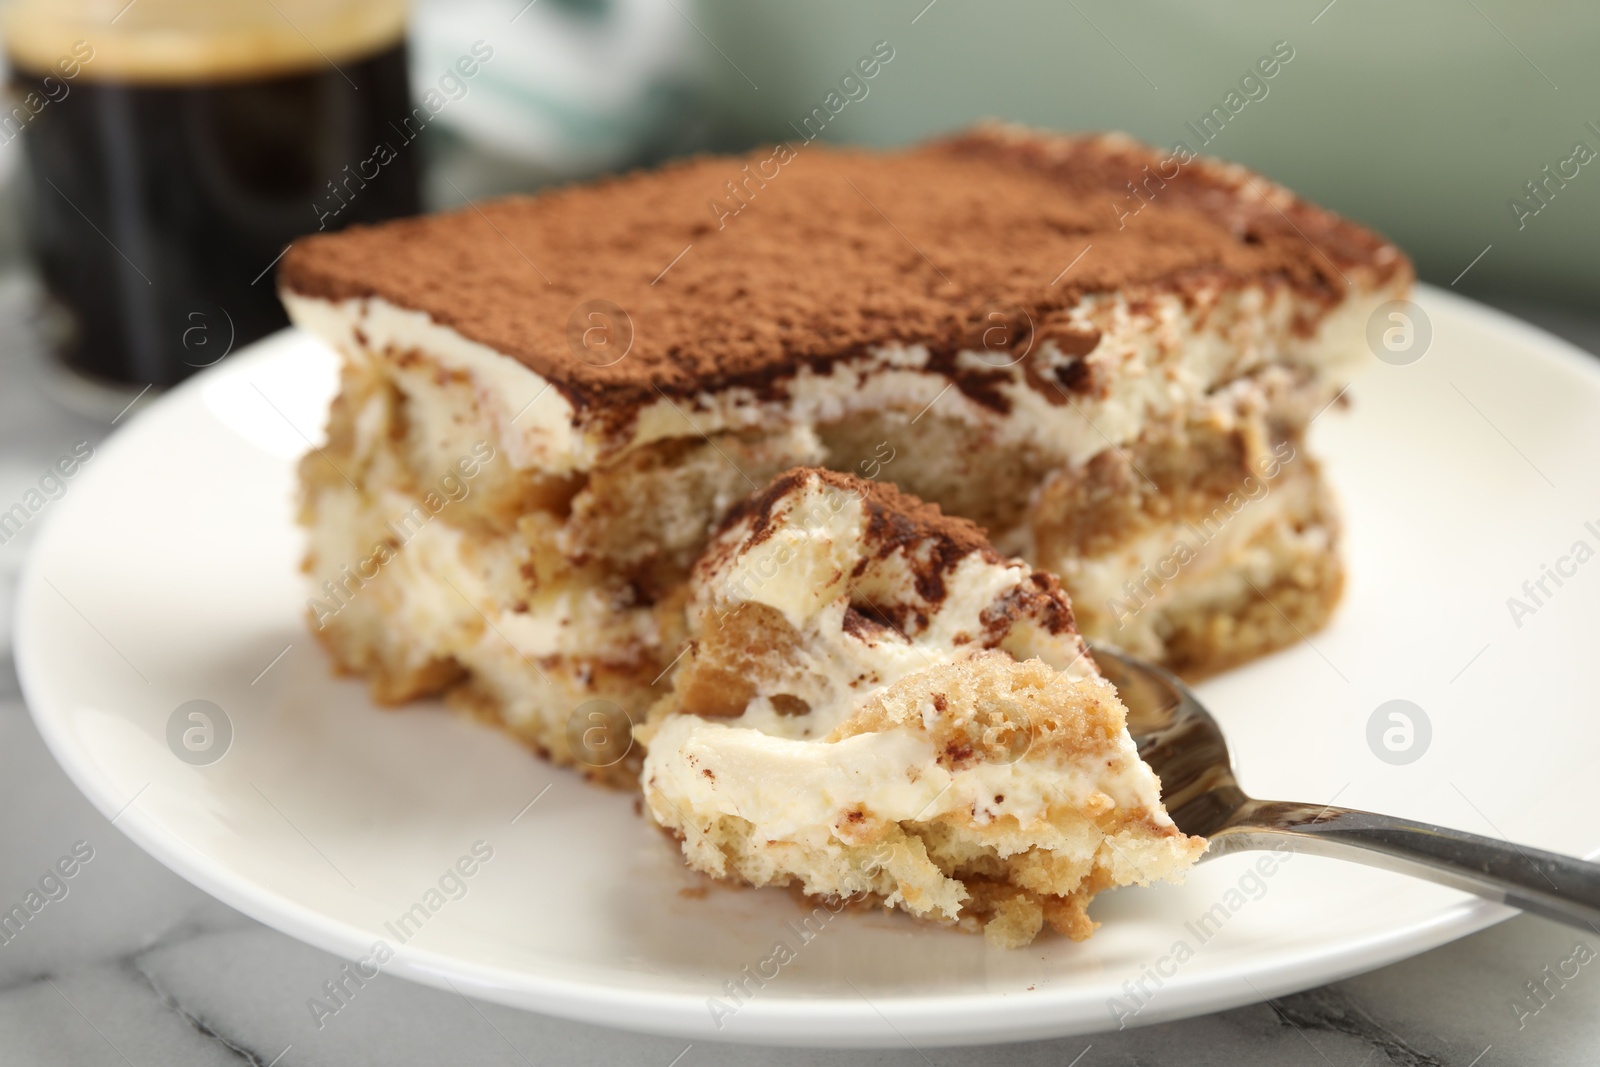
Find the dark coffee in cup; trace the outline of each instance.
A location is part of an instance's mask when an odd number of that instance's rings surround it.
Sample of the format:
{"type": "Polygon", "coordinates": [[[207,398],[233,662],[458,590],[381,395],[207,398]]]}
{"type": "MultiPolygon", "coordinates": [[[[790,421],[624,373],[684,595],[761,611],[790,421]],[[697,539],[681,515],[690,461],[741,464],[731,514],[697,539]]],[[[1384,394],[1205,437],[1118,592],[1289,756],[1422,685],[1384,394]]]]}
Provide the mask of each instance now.
{"type": "Polygon", "coordinates": [[[46,0],[19,0],[5,9],[3,33],[13,69],[11,108],[0,116],[0,143],[21,139],[32,179],[25,222],[59,329],[55,345],[65,366],[92,380],[136,388],[171,385],[234,349],[288,323],[275,296],[272,267],[292,239],[305,233],[414,213],[419,209],[416,147],[384,153],[375,165],[374,145],[396,141],[391,124],[409,115],[404,4],[393,0],[137,0],[111,22],[106,5],[46,0]]]}

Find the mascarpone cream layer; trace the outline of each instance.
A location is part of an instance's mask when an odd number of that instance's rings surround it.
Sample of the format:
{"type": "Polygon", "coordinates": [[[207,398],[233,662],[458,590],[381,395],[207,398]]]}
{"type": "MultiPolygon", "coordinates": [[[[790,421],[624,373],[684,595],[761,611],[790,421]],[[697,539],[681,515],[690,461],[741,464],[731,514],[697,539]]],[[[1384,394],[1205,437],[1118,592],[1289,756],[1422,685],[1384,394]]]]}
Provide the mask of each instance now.
{"type": "MultiPolygon", "coordinates": [[[[473,398],[472,433],[489,438],[514,466],[559,474],[586,470],[628,449],[662,439],[797,423],[830,423],[867,411],[900,410],[917,414],[937,402],[940,414],[981,425],[1004,447],[1031,447],[1069,464],[1082,462],[1108,446],[1134,441],[1148,423],[1204,401],[1215,388],[1268,364],[1279,363],[1311,369],[1330,398],[1369,356],[1362,338],[1366,317],[1385,294],[1356,295],[1325,316],[1308,337],[1294,330],[1298,301],[1288,290],[1249,287],[1187,302],[1175,294],[1159,293],[1134,301],[1119,293],[1089,296],[1073,312],[1074,323],[1102,337],[1086,358],[1100,387],[1081,394],[1028,384],[1021,361],[1008,365],[1009,354],[972,351],[957,356],[962,368],[1009,375],[997,387],[1012,409],[1004,415],[967,397],[944,375],[928,369],[929,353],[921,345],[890,345],[821,373],[803,368],[787,381],[787,399],[764,399],[745,387],[646,403],[619,433],[603,411],[577,409],[559,389],[520,362],[436,322],[430,316],[374,298],[330,301],[284,292],[283,299],[293,321],[349,356],[401,362],[419,355],[467,381],[473,398]]],[[[1047,341],[1025,357],[1042,380],[1071,360],[1047,341]]],[[[461,413],[437,412],[439,433],[450,433],[461,413]]]]}

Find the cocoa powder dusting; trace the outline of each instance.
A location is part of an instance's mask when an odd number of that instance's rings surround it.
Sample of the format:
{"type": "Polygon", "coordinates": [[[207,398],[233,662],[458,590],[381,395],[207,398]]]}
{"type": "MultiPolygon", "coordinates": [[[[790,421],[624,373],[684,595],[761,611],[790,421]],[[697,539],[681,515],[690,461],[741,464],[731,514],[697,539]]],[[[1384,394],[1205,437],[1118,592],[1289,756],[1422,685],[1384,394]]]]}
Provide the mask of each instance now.
{"type": "MultiPolygon", "coordinates": [[[[657,399],[743,386],[770,397],[804,366],[823,372],[889,342],[924,344],[938,356],[961,348],[994,307],[1034,327],[1013,339],[1055,338],[1070,355],[1092,338],[1071,339],[1065,315],[1086,293],[1138,289],[1179,292],[1246,283],[1291,287],[1324,310],[1345,299],[1348,278],[1358,286],[1383,283],[1411,265],[1384,240],[1240,168],[1201,159],[1183,165],[1124,227],[1114,207],[1167,156],[1123,138],[1070,137],[991,126],[888,154],[799,144],[793,160],[765,180],[736,216],[711,209],[712,200],[734,205],[724,186],[772,155],[770,147],[745,157],[705,157],[534,196],[502,199],[453,212],[304,238],[292,247],[279,269],[279,285],[288,292],[333,300],[374,297],[424,313],[466,337],[506,354],[546,377],[579,409],[603,406],[609,416],[657,399]],[[627,356],[605,367],[584,359],[569,339],[578,306],[596,299],[623,308],[633,336],[627,356]]],[[[954,381],[979,403],[1003,404],[988,374],[950,369],[954,381]]],[[[1069,392],[1093,387],[1071,369],[1058,384],[1069,392]]]]}

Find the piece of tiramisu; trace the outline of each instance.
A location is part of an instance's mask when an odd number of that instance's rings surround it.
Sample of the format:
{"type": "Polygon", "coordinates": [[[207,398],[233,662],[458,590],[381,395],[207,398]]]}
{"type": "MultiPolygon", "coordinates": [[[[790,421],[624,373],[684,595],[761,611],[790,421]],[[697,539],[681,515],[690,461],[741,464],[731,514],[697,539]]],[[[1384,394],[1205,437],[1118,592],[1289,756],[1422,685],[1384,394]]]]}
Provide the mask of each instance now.
{"type": "Polygon", "coordinates": [[[786,145],[740,158],[700,158],[636,175],[301,241],[285,256],[278,280],[293,319],[344,353],[343,387],[331,416],[329,443],[302,466],[314,627],[342,666],[364,675],[387,702],[435,692],[498,720],[557,760],[631,767],[575,748],[574,710],[597,701],[636,721],[684,643],[682,599],[688,569],[727,510],[791,465],[814,464],[888,480],[983,526],[998,546],[1062,577],[1085,633],[1194,675],[1280,647],[1325,622],[1341,588],[1336,515],[1302,437],[1310,419],[1338,395],[1365,352],[1364,325],[1377,304],[1407,292],[1412,270],[1392,245],[1239,167],[1149,149],[1120,136],[1072,137],[990,127],[895,153],[786,145]]]}
{"type": "Polygon", "coordinates": [[[1054,578],[995,552],[980,529],[886,485],[832,472],[802,468],[785,474],[734,511],[692,573],[688,611],[690,645],[673,672],[672,688],[637,734],[649,746],[641,780],[650,818],[680,838],[689,865],[710,875],[761,885],[795,884],[811,896],[875,899],[922,917],[967,925],[1006,947],[1029,943],[1045,923],[1078,940],[1093,930],[1084,908],[1100,889],[1180,876],[1206,845],[1179,832],[1162,808],[1159,782],[1135,751],[1116,690],[1099,675],[1073,624],[1071,606],[1054,578]]]}

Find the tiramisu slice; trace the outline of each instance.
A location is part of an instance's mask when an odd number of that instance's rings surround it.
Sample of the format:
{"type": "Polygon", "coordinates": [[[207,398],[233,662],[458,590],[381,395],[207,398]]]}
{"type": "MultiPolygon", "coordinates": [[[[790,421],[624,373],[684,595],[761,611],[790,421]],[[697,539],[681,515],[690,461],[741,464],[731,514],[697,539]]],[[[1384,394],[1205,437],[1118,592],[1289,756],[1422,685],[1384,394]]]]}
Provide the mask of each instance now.
{"type": "Polygon", "coordinates": [[[687,569],[726,510],[784,468],[810,463],[887,479],[985,527],[1001,548],[1062,576],[1086,633],[1192,674],[1215,670],[1287,643],[1324,622],[1341,588],[1335,516],[1302,434],[1364,356],[1369,312],[1409,288],[1410,265],[1385,241],[1238,167],[1148,149],[1122,137],[1068,137],[992,127],[889,154],[789,144],[743,158],[703,158],[604,182],[303,240],[284,258],[279,283],[292,317],[345,354],[344,378],[326,446],[303,465],[313,625],[342,666],[365,675],[384,701],[436,692],[497,719],[560,761],[605,762],[571,747],[574,709],[596,699],[635,719],[682,645],[682,591],[687,569]]]}
{"type": "Polygon", "coordinates": [[[642,779],[649,817],[680,838],[688,864],[711,875],[762,885],[797,884],[809,895],[876,899],[921,917],[960,923],[1007,947],[1029,943],[1045,923],[1077,940],[1095,928],[1084,910],[1096,891],[1180,876],[1206,845],[1177,831],[1161,806],[1159,781],[1136,754],[1115,689],[1100,677],[1073,625],[1071,609],[1055,578],[995,553],[980,529],[890,487],[831,472],[803,469],[786,473],[735,511],[693,571],[688,615],[691,641],[673,676],[671,694],[658,703],[638,735],[649,744],[642,779]]]}

